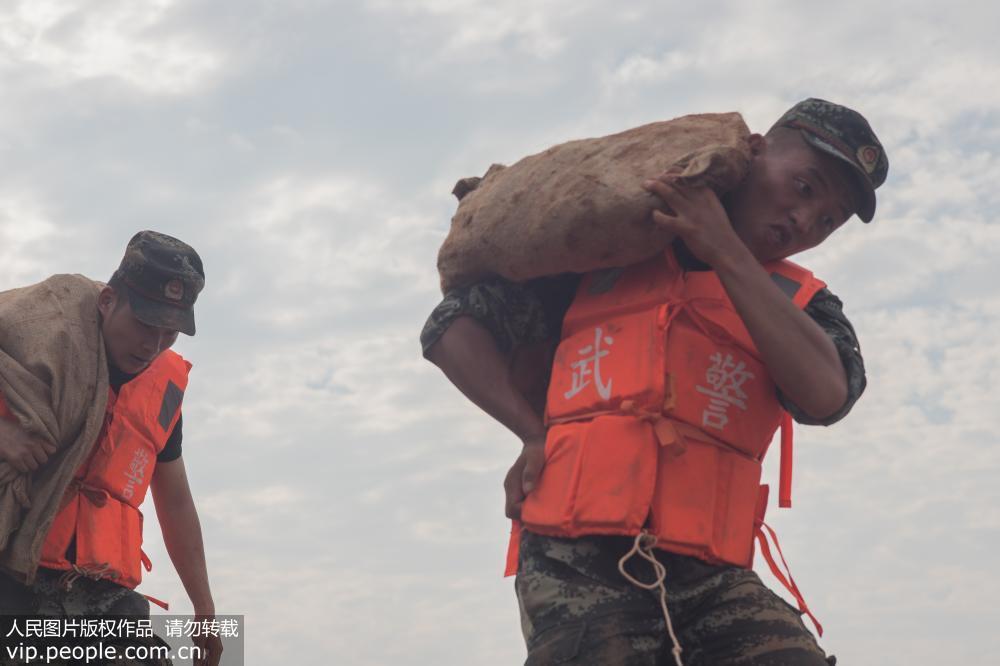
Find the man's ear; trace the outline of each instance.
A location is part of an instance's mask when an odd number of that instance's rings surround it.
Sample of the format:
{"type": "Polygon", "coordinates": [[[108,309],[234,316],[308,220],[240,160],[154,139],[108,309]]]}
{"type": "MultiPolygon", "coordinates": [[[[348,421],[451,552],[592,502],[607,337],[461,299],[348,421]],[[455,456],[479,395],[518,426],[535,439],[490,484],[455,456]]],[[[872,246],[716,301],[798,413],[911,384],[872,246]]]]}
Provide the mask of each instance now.
{"type": "Polygon", "coordinates": [[[101,291],[98,298],[98,309],[102,316],[106,318],[112,313],[117,303],[118,295],[114,289],[106,285],[101,291]]]}
{"type": "Polygon", "coordinates": [[[758,133],[754,133],[749,135],[748,139],[747,139],[752,157],[763,154],[767,148],[767,141],[765,137],[758,133]]]}

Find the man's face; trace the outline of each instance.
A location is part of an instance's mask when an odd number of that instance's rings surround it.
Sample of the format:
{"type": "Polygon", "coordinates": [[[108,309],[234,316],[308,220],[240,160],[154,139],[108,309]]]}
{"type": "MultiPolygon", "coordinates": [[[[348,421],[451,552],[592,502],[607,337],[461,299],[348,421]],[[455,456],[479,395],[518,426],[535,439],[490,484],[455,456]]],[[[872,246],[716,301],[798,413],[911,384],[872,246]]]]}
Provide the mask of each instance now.
{"type": "Polygon", "coordinates": [[[119,294],[109,287],[105,287],[99,298],[98,305],[102,318],[102,329],[107,353],[112,364],[124,373],[137,374],[146,368],[161,353],[172,346],[177,337],[177,331],[149,325],[140,321],[134,316],[125,294],[119,294]]]}
{"type": "Polygon", "coordinates": [[[848,180],[847,166],[835,158],[811,147],[797,132],[777,138],[751,137],[752,156],[748,176],[726,199],[726,205],[734,230],[759,261],[764,262],[780,259],[819,245],[847,220],[854,211],[852,186],[848,180]]]}

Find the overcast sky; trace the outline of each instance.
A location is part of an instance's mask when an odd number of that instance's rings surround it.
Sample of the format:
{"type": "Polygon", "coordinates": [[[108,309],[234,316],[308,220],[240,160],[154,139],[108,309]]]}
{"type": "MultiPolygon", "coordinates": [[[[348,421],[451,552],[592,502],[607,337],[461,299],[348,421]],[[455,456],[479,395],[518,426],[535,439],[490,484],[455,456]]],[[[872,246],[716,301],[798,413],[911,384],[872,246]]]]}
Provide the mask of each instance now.
{"type": "MultiPolygon", "coordinates": [[[[865,113],[886,147],[891,165],[872,226],[854,219],[821,248],[800,257],[841,297],[862,341],[870,388],[848,419],[833,428],[798,429],[795,510],[770,511],[796,578],[827,632],[822,644],[849,666],[926,662],[986,666],[999,654],[1000,442],[1000,299],[996,287],[1000,240],[1000,10],[992,2],[612,2],[608,0],[147,0],[3,0],[0,8],[0,290],[30,283],[60,271],[109,278],[133,232],[147,227],[177,236],[200,250],[208,281],[196,308],[199,334],[175,346],[195,365],[184,407],[184,456],[201,514],[217,610],[247,616],[247,664],[385,664],[507,666],[525,658],[511,580],[501,577],[508,526],[502,515],[502,478],[520,443],[472,407],[420,355],[417,334],[439,297],[434,259],[454,211],[453,182],[557,143],[696,112],[741,110],[751,128],[762,132],[790,105],[810,95],[837,100],[865,113]]],[[[145,534],[155,569],[140,588],[183,612],[190,607],[163,548],[150,503],[145,534]]]]}

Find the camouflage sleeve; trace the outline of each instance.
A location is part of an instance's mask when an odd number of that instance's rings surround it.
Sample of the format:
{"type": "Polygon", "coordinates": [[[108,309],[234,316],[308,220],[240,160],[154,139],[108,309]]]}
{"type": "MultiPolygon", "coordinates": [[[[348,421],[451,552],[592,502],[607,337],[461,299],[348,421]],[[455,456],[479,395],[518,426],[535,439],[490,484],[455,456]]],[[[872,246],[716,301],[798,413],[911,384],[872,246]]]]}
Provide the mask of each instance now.
{"type": "Polygon", "coordinates": [[[865,370],[858,340],[852,325],[844,314],[841,300],[825,288],[818,291],[803,311],[822,327],[834,342],[846,372],[848,389],[847,399],[842,407],[834,414],[823,419],[815,419],[807,415],[779,391],[779,400],[798,423],[810,425],[831,425],[846,416],[860,397],[866,386],[865,370]]]}
{"type": "Polygon", "coordinates": [[[488,329],[496,341],[498,348],[505,354],[523,344],[541,341],[558,335],[560,322],[569,302],[551,304],[546,301],[547,291],[541,288],[542,283],[535,281],[523,284],[514,283],[500,278],[491,278],[470,286],[450,291],[430,315],[421,333],[421,345],[425,356],[454,320],[461,316],[471,316],[488,329]]]}

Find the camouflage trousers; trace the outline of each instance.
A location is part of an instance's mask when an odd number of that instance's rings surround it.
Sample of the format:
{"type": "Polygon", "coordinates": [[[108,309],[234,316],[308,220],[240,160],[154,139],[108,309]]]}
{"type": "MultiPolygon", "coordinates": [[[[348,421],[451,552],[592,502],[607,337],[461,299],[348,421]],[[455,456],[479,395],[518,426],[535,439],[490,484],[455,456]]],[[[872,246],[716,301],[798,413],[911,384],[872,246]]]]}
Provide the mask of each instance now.
{"type": "MultiPolygon", "coordinates": [[[[83,577],[77,578],[68,589],[60,582],[64,572],[39,568],[34,584],[26,586],[0,572],[0,616],[27,616],[53,618],[100,617],[127,617],[133,619],[149,619],[149,602],[140,593],[108,580],[93,580],[83,577]]],[[[171,666],[171,661],[162,659],[138,661],[118,659],[112,662],[103,662],[109,666],[171,666]]],[[[116,639],[123,650],[126,645],[167,645],[154,636],[150,638],[116,639]]],[[[6,653],[0,652],[0,666],[5,666],[22,663],[10,659],[6,653]]],[[[54,661],[49,664],[73,663],[54,661]]]]}
{"type": "MultiPolygon", "coordinates": [[[[617,666],[673,666],[674,661],[658,592],[641,589],[623,578],[617,562],[634,544],[631,537],[593,536],[571,539],[544,536],[522,531],[516,589],[528,653],[525,666],[559,664],[617,666]]],[[[802,621],[799,611],[768,589],[754,572],[736,567],[710,565],[693,558],[656,549],[655,556],[666,569],[667,602],[671,620],[681,646],[683,666],[833,666],[836,657],[827,657],[802,621]]],[[[656,580],[651,564],[635,556],[625,566],[630,575],[643,582],[656,580]]]]}

